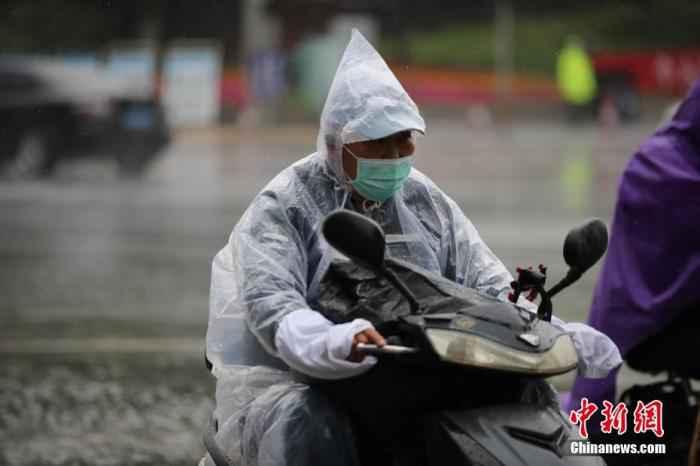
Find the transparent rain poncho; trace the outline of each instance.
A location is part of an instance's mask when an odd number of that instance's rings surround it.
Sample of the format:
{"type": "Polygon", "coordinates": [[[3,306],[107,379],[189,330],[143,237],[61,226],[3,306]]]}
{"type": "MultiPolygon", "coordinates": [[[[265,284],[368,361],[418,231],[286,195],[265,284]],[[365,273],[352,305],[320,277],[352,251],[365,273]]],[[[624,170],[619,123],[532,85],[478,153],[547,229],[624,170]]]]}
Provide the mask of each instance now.
{"type": "MultiPolygon", "coordinates": [[[[217,438],[235,465],[274,465],[304,463],[289,446],[313,445],[316,441],[299,419],[320,419],[318,427],[332,434],[322,442],[348,442],[345,426],[320,412],[308,417],[309,398],[315,400],[311,405],[330,408],[305,386],[294,382],[275,345],[276,330],[285,316],[297,310],[318,310],[319,284],[335,253],[319,233],[322,220],[337,208],[354,208],[349,198],[350,188],[342,168],[342,146],[347,143],[381,138],[405,130],[424,132],[425,126],[416,106],[379,55],[360,33],[354,30],[332,83],[322,114],[316,152],[302,159],[281,172],[256,196],[235,227],[226,245],[213,260],[207,350],[217,381],[217,417],[221,426],[217,438]]],[[[424,175],[414,168],[402,188],[388,201],[364,213],[379,223],[386,233],[388,254],[440,274],[453,281],[502,299],[506,297],[512,277],[505,267],[484,243],[475,228],[455,203],[424,175]]],[[[354,464],[352,454],[336,456],[334,464],[354,464]]]]}

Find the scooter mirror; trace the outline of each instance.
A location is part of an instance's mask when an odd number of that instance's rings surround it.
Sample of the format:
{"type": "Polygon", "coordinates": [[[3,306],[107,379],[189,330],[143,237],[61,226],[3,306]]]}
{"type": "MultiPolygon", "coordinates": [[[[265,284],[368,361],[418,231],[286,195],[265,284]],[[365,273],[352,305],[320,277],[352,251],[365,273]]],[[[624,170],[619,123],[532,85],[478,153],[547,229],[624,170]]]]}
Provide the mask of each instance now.
{"type": "Polygon", "coordinates": [[[563,251],[565,261],[571,268],[582,274],[598,261],[606,251],[608,242],[608,235],[606,226],[600,219],[593,219],[581,226],[570,231],[565,239],[563,251]]]}
{"type": "Polygon", "coordinates": [[[377,271],[381,271],[385,269],[384,257],[386,244],[384,234],[380,226],[375,222],[358,213],[349,210],[341,209],[333,212],[327,216],[322,225],[322,232],[327,242],[343,254],[364,266],[377,271]]]}

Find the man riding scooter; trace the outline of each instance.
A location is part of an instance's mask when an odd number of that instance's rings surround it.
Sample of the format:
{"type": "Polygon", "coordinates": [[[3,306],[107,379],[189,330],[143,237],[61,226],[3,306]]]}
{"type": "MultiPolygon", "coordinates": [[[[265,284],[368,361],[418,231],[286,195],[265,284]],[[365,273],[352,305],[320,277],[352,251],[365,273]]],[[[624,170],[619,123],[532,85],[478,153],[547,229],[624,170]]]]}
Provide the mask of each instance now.
{"type": "MultiPolygon", "coordinates": [[[[320,282],[335,254],[320,233],[322,221],[330,213],[341,208],[354,210],[375,220],[387,235],[387,254],[439,274],[452,281],[506,301],[513,277],[488,247],[459,207],[427,177],[411,166],[415,148],[413,132],[425,133],[425,124],[417,108],[376,50],[356,30],[341,60],[322,113],[316,152],[282,171],[255,198],[234,229],[227,244],[213,261],[207,352],[217,378],[216,413],[219,424],[217,439],[234,465],[346,465],[359,464],[347,418],[331,399],[294,377],[294,373],[318,379],[344,379],[371,371],[378,360],[355,351],[359,342],[384,346],[384,339],[366,319],[335,325],[317,312],[320,282]]],[[[603,375],[621,362],[616,348],[606,336],[584,325],[557,322],[571,334],[580,356],[579,370],[590,375],[603,375]]],[[[535,308],[523,298],[522,306],[535,308]]]]}

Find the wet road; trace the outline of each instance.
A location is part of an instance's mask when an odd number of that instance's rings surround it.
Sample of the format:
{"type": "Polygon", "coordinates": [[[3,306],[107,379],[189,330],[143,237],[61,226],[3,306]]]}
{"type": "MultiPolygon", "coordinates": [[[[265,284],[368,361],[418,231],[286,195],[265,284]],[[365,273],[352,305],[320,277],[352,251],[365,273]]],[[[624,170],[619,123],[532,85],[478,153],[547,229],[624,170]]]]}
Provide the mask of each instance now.
{"type": "MultiPolygon", "coordinates": [[[[315,128],[294,127],[271,130],[206,130],[183,132],[143,180],[119,180],[107,162],[87,162],[63,166],[54,180],[28,183],[0,183],[0,438],[0,464],[94,464],[165,465],[194,464],[201,455],[201,428],[211,404],[213,384],[202,364],[210,261],[255,193],[284,166],[315,149],[315,128]]],[[[460,204],[492,249],[509,266],[547,264],[553,279],[565,273],[560,247],[567,230],[591,215],[610,220],[617,178],[630,154],[652,128],[648,123],[616,130],[558,127],[547,123],[508,126],[482,131],[466,130],[460,123],[434,121],[427,136],[418,141],[417,164],[460,204]]],[[[593,270],[575,287],[558,298],[555,311],[564,319],[585,319],[597,268],[593,270]]],[[[564,377],[556,382],[564,388],[570,379],[564,377]]]]}

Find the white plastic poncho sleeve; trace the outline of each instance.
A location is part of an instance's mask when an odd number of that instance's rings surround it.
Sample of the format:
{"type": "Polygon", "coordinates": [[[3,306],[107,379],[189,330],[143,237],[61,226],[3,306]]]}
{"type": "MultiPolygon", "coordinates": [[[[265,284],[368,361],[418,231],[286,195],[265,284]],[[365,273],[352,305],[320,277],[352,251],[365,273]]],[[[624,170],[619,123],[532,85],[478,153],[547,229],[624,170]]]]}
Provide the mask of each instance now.
{"type": "Polygon", "coordinates": [[[221,316],[229,311],[232,317],[243,312],[244,321],[238,320],[239,325],[246,325],[270,355],[282,359],[288,366],[308,375],[321,378],[341,378],[356,375],[369,369],[377,360],[369,357],[358,363],[344,360],[349,356],[354,335],[373,326],[362,318],[344,325],[334,325],[310,307],[307,298],[307,281],[309,254],[305,246],[306,242],[288,215],[285,206],[268,190],[258,196],[236,226],[228,244],[215,260],[215,279],[212,283],[212,295],[218,296],[221,316]]]}
{"type": "Polygon", "coordinates": [[[511,289],[512,276],[504,265],[483,240],[475,227],[453,200],[445,196],[447,203],[448,227],[446,235],[447,259],[444,275],[458,283],[505,301],[511,289]]]}

